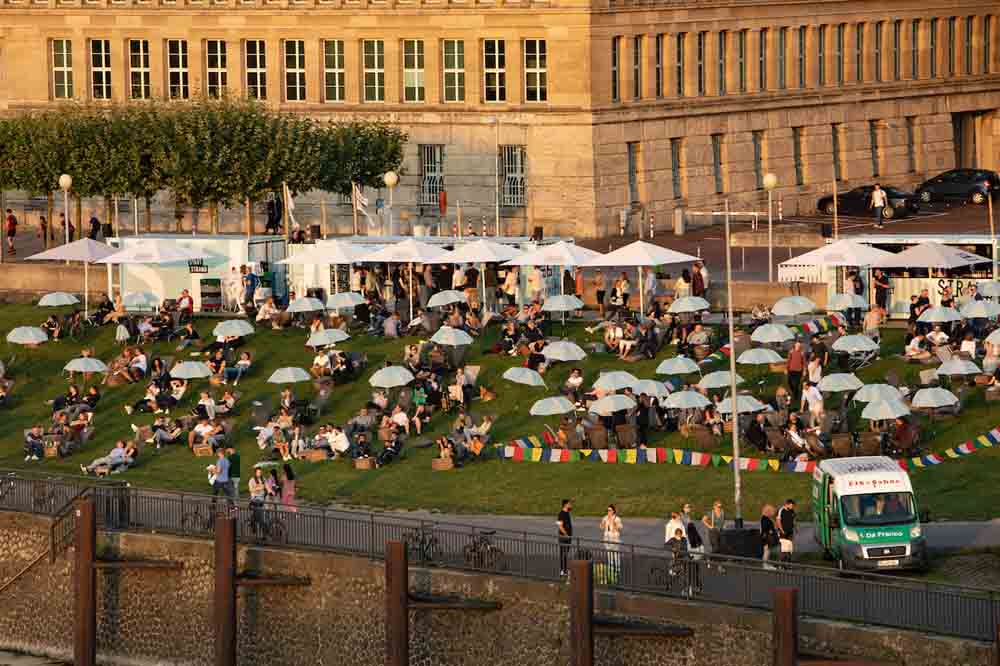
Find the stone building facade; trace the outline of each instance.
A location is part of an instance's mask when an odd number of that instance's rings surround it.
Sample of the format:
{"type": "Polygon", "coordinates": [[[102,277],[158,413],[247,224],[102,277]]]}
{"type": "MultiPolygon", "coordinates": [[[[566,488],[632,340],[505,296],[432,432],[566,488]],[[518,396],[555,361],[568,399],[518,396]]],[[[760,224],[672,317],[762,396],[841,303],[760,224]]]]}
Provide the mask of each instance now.
{"type": "MultiPolygon", "coordinates": [[[[69,99],[96,101],[154,97],[183,98],[227,92],[261,98],[276,108],[323,118],[378,118],[402,126],[410,135],[401,181],[392,196],[399,229],[440,223],[439,191],[446,190],[448,206],[442,226],[449,231],[460,206],[464,220],[493,224],[498,212],[503,233],[522,233],[542,226],[547,233],[591,237],[617,233],[621,218],[667,228],[676,209],[719,210],[726,199],[737,209],[762,210],[764,173],[775,172],[786,213],[811,212],[818,192],[878,180],[904,188],[953,165],[1000,168],[1000,8],[988,0],[948,0],[925,5],[909,0],[822,2],[711,0],[689,4],[671,0],[1,0],[0,7],[0,109],[11,113],[69,99]]],[[[351,216],[347,202],[327,198],[334,226],[351,216]]]]}

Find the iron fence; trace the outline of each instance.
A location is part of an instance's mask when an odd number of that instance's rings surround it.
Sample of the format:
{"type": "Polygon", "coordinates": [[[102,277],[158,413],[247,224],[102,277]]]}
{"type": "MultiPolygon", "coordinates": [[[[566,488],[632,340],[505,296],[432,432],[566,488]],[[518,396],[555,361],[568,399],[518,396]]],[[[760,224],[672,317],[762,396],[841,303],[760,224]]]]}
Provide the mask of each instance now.
{"type": "MultiPolygon", "coordinates": [[[[332,509],[304,504],[292,512],[276,504],[259,504],[197,494],[137,489],[119,483],[92,486],[99,528],[112,531],[145,531],[212,538],[217,511],[229,509],[236,519],[239,542],[325,551],[383,560],[387,540],[405,542],[411,564],[559,582],[567,559],[587,559],[593,562],[595,583],[600,587],[765,610],[771,609],[772,590],[777,587],[797,587],[801,613],[816,617],[878,625],[986,641],[993,640],[1000,617],[1000,592],[887,575],[850,572],[849,576],[828,568],[695,554],[675,560],[666,549],[577,538],[563,544],[551,536],[521,531],[495,530],[440,521],[421,521],[399,516],[332,509]]],[[[86,480],[55,478],[30,478],[11,474],[0,476],[0,509],[54,516],[86,486],[86,480]]]]}

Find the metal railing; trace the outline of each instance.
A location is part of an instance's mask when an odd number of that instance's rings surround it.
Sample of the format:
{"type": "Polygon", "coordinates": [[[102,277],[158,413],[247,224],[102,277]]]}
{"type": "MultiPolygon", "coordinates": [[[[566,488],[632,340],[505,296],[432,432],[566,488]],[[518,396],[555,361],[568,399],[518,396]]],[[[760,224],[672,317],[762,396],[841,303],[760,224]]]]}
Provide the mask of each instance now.
{"type": "MultiPolygon", "coordinates": [[[[766,610],[771,609],[773,587],[799,588],[801,613],[811,616],[914,630],[986,641],[992,640],[1000,618],[1000,592],[878,574],[852,573],[847,577],[830,568],[772,563],[733,557],[698,556],[673,559],[665,549],[576,538],[562,544],[552,536],[513,530],[484,530],[478,527],[435,521],[422,521],[392,515],[339,510],[307,505],[292,511],[267,503],[259,505],[196,494],[138,489],[119,484],[92,487],[99,528],[109,531],[150,531],[212,539],[216,512],[228,505],[237,519],[237,538],[244,543],[332,552],[383,560],[387,540],[407,543],[409,559],[414,565],[559,581],[568,559],[588,559],[594,562],[595,584],[606,588],[766,610]]],[[[0,477],[0,509],[55,516],[86,480],[38,479],[9,475],[0,477]]]]}

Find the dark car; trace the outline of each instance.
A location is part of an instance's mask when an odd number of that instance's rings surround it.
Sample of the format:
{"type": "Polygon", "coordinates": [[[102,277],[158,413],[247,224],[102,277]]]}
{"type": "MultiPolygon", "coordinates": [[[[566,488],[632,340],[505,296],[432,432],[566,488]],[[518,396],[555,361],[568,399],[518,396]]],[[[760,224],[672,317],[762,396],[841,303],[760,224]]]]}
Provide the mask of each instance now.
{"type": "Polygon", "coordinates": [[[916,190],[921,202],[928,203],[933,201],[958,200],[969,202],[978,205],[986,203],[987,193],[991,191],[995,193],[1000,186],[1000,175],[993,171],[982,169],[970,169],[962,168],[944,172],[922,183],[916,190]]]}
{"type": "MultiPolygon", "coordinates": [[[[837,213],[845,215],[871,215],[872,211],[870,207],[871,193],[874,188],[871,184],[858,187],[843,193],[839,193],[837,197],[837,213]]],[[[885,186],[881,188],[886,192],[888,204],[883,210],[883,219],[891,219],[918,212],[919,204],[915,194],[904,192],[890,186],[885,186]]],[[[818,200],[818,208],[820,212],[832,215],[834,211],[833,195],[826,195],[818,200]]]]}

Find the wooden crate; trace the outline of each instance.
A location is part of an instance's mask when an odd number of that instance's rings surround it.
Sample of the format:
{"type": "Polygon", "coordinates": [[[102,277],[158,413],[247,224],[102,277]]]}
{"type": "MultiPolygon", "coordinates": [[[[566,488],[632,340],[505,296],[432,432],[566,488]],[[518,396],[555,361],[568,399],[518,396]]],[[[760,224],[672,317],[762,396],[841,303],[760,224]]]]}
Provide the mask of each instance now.
{"type": "Polygon", "coordinates": [[[210,457],[214,455],[211,445],[207,443],[196,443],[192,449],[193,453],[196,457],[210,457]]]}
{"type": "Polygon", "coordinates": [[[312,462],[319,462],[328,460],[328,455],[325,449],[308,449],[302,457],[306,460],[312,462]]]}
{"type": "Polygon", "coordinates": [[[993,389],[989,389],[985,391],[985,397],[987,401],[1000,401],[1000,390],[993,389]]]}
{"type": "Polygon", "coordinates": [[[441,471],[450,470],[454,468],[453,462],[451,458],[436,458],[432,460],[432,470],[437,471],[441,471]]]}
{"type": "Polygon", "coordinates": [[[985,385],[989,384],[993,376],[994,375],[988,374],[979,374],[975,376],[975,385],[985,385]]]}
{"type": "Polygon", "coordinates": [[[769,368],[772,373],[785,374],[787,371],[787,363],[783,362],[779,363],[773,363],[769,364],[769,368]]]}
{"type": "Polygon", "coordinates": [[[358,458],[354,460],[354,465],[355,469],[362,470],[369,470],[374,469],[374,458],[358,458]]]}
{"type": "Polygon", "coordinates": [[[44,448],[44,458],[59,458],[59,450],[57,442],[51,441],[53,442],[46,442],[44,448]]]}

